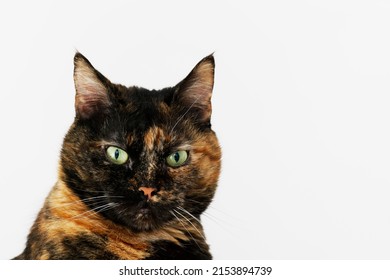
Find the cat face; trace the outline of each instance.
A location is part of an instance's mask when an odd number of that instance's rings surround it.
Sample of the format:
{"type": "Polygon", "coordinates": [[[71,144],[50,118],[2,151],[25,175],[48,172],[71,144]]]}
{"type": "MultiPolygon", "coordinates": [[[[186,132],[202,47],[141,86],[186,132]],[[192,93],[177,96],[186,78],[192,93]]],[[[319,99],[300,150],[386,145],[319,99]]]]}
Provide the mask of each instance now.
{"type": "Polygon", "coordinates": [[[76,117],[64,141],[61,156],[60,178],[70,187],[87,206],[109,219],[137,231],[144,231],[156,229],[177,219],[190,218],[190,214],[198,217],[206,209],[213,197],[217,184],[220,169],[221,151],[215,134],[211,129],[210,121],[211,113],[211,96],[214,79],[214,58],[209,56],[200,61],[186,78],[174,87],[157,91],[136,87],[126,87],[112,83],[95,69],[84,56],[78,53],[75,57],[75,67],[74,76],[76,91],[76,117]]]}

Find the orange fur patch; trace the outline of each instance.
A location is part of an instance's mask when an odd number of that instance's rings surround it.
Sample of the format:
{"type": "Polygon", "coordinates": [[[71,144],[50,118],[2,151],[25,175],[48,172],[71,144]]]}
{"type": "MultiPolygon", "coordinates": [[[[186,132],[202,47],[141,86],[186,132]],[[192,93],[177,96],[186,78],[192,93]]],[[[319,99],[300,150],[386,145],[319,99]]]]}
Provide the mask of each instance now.
{"type": "Polygon", "coordinates": [[[166,134],[164,130],[158,127],[152,127],[145,133],[144,140],[145,146],[147,150],[152,151],[156,149],[162,149],[163,147],[164,142],[168,142],[171,140],[169,135],[166,134]]]}
{"type": "MultiPolygon", "coordinates": [[[[64,182],[59,181],[49,195],[39,217],[39,231],[45,234],[48,239],[56,243],[61,244],[61,239],[67,237],[76,237],[81,234],[86,234],[104,236],[107,240],[105,249],[111,252],[122,259],[142,259],[148,257],[151,242],[155,241],[164,240],[173,242],[179,246],[181,240],[188,240],[186,233],[188,229],[194,237],[197,235],[197,231],[203,230],[200,225],[195,229],[186,222],[184,224],[187,229],[183,228],[183,224],[173,220],[172,224],[168,225],[163,228],[150,232],[135,233],[128,229],[120,225],[114,223],[97,213],[93,212],[68,188],[64,182]],[[47,210],[51,217],[46,218],[44,214],[47,210]]],[[[44,259],[50,257],[44,250],[38,258],[44,259]]],[[[58,250],[62,250],[59,246],[58,250]]]]}

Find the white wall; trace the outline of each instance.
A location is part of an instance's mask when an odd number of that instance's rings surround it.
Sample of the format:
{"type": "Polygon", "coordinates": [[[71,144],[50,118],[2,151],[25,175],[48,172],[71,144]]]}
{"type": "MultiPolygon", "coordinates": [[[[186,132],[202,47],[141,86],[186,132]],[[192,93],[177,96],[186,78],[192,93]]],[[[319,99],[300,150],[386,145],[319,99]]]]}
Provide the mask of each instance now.
{"type": "Polygon", "coordinates": [[[310,1],[104,1],[9,1],[0,3],[1,42],[0,47],[0,145],[1,149],[0,176],[1,204],[0,259],[11,258],[22,251],[28,231],[49,190],[56,180],[56,170],[62,139],[73,119],[74,90],[72,76],[74,51],[79,50],[104,74],[114,82],[156,88],[173,85],[183,78],[201,58],[215,51],[216,63],[216,81],[213,99],[214,124],[223,148],[223,171],[215,201],[203,218],[212,253],[219,259],[390,259],[390,109],[390,2],[383,0],[350,1],[346,0],[310,1]]]}

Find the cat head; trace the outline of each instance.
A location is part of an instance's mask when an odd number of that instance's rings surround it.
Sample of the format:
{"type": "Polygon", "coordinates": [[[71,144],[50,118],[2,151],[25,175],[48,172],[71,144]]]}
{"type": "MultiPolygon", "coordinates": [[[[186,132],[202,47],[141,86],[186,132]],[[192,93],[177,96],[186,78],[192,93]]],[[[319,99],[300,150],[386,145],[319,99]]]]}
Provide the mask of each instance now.
{"type": "Polygon", "coordinates": [[[64,140],[61,156],[61,170],[60,177],[90,208],[111,220],[137,231],[153,230],[184,216],[193,215],[197,218],[206,209],[214,196],[220,171],[221,151],[215,134],[211,128],[211,98],[214,81],[214,59],[212,55],[206,57],[197,64],[187,77],[175,86],[158,90],[149,90],[139,87],[127,87],[112,83],[92,66],[90,62],[78,52],[74,58],[74,79],[76,91],[75,104],[76,118],[64,140]]]}

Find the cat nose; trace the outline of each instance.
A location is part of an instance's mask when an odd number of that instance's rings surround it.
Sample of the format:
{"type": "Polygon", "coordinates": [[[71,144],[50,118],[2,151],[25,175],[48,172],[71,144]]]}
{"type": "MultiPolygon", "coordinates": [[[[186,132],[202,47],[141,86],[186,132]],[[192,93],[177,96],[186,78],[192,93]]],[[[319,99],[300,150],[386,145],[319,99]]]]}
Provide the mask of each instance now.
{"type": "Polygon", "coordinates": [[[145,197],[146,195],[148,201],[149,200],[153,197],[151,196],[153,196],[157,194],[157,190],[156,188],[148,187],[141,187],[138,189],[141,193],[142,191],[145,197]]]}

